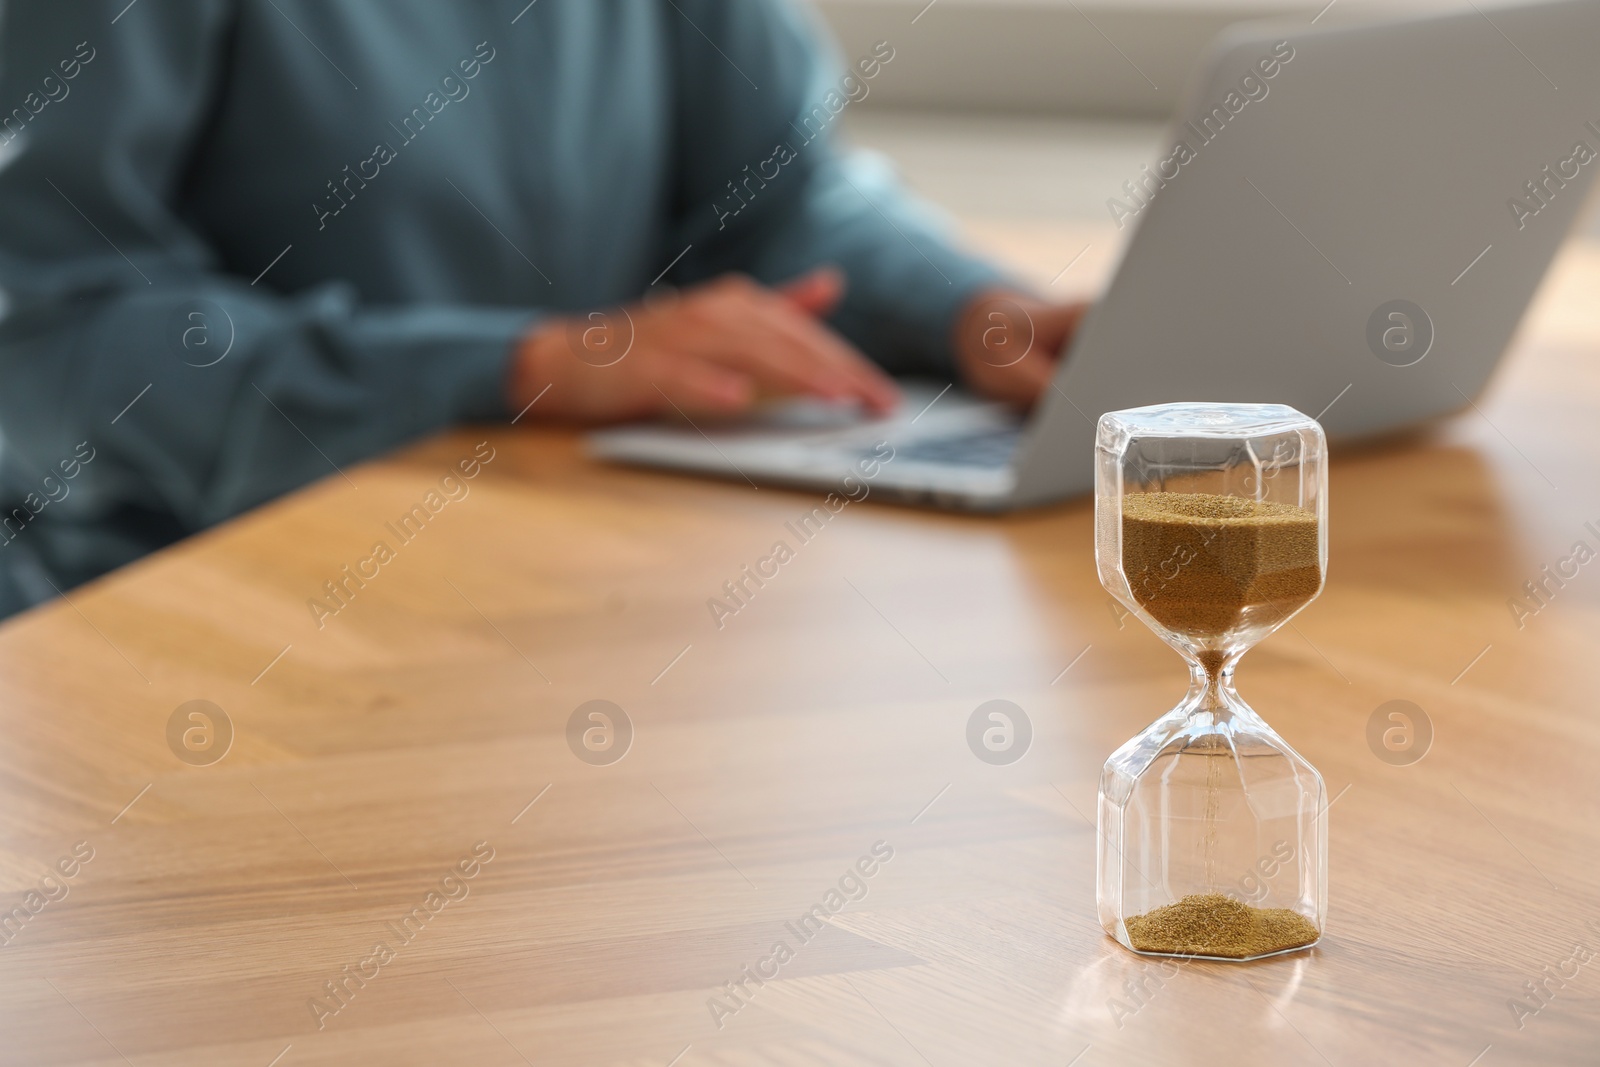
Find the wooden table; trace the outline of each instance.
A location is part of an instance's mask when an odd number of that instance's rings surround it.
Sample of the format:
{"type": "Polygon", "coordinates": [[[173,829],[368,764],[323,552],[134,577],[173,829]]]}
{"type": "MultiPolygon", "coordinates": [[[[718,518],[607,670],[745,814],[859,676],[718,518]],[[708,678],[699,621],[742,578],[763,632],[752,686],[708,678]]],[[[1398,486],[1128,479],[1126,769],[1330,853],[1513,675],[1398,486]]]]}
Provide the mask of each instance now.
{"type": "Polygon", "coordinates": [[[1331,579],[1322,599],[1243,662],[1241,690],[1325,774],[1334,802],[1328,935],[1317,950],[1244,966],[1196,962],[1166,971],[1107,940],[1094,915],[1094,803],[1104,757],[1180,696],[1180,661],[1132,619],[1118,621],[1094,576],[1088,503],[992,521],[852,503],[717,628],[706,602],[768,552],[816,496],[599,468],[563,432],[466,431],[346,472],[0,628],[0,900],[25,910],[0,937],[0,1063],[40,1065],[579,1064],[919,1064],[1539,1065],[1600,1063],[1600,954],[1600,914],[1599,563],[1590,563],[1519,629],[1507,601],[1600,525],[1599,251],[1578,245],[1565,252],[1512,359],[1482,406],[1425,440],[1335,456],[1331,579]],[[1027,756],[1005,767],[977,760],[964,739],[968,715],[991,698],[1017,702],[1035,731],[1027,756]],[[1368,717],[1395,698],[1421,706],[1436,736],[1421,762],[1393,766],[1368,747],[1368,717]],[[586,764],[567,740],[574,709],[594,699],[623,708],[634,735],[620,762],[586,764]],[[495,456],[405,544],[388,529],[485,439],[495,456]],[[783,939],[795,947],[774,978],[715,1013],[709,1000],[783,939]],[[878,849],[827,928],[802,943],[789,928],[878,849]],[[227,751],[184,711],[169,748],[169,719],[192,699],[220,706],[235,733],[227,751]],[[306,606],[348,564],[371,575],[336,614],[306,606]],[[394,558],[362,564],[382,539],[394,558]]]}

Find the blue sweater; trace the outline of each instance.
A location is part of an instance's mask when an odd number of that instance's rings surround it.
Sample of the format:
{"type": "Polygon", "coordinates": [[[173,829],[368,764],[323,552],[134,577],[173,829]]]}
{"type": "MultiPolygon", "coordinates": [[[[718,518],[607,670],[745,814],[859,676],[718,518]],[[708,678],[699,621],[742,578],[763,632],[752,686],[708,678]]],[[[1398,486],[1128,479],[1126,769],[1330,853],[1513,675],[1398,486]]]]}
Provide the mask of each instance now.
{"type": "Polygon", "coordinates": [[[841,155],[832,144],[839,113],[893,73],[894,41],[841,65],[821,46],[811,13],[784,0],[179,0],[30,0],[4,4],[0,33],[0,407],[0,611],[16,610],[358,460],[457,422],[506,418],[505,378],[512,343],[542,315],[635,301],[652,285],[686,285],[735,269],[774,282],[827,262],[845,270],[850,288],[832,324],[890,371],[947,372],[953,315],[996,271],[952,248],[933,219],[870,158],[841,155]]]}

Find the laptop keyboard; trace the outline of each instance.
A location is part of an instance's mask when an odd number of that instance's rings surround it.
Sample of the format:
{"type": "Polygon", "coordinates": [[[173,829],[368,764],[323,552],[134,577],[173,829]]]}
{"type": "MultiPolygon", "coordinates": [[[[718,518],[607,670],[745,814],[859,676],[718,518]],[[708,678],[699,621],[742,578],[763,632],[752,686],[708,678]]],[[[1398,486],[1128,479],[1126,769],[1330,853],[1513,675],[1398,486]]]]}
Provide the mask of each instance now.
{"type": "Polygon", "coordinates": [[[920,462],[972,467],[993,468],[1004,467],[1009,464],[1020,440],[1021,430],[1016,428],[1000,428],[956,435],[948,437],[930,437],[915,441],[898,449],[896,458],[920,462]]]}

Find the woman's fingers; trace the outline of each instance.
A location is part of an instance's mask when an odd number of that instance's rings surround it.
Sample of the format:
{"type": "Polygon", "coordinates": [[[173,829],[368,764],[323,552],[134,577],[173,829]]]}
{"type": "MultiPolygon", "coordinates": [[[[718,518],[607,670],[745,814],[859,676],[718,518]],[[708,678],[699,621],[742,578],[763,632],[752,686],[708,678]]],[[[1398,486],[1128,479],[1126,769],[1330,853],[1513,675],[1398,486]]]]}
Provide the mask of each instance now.
{"type": "Polygon", "coordinates": [[[757,395],[756,384],[750,375],[706,361],[682,356],[660,359],[657,372],[652,378],[650,391],[656,394],[656,408],[665,411],[676,409],[684,413],[734,414],[747,409],[754,403],[757,395]]]}
{"type": "Polygon", "coordinates": [[[516,411],[548,392],[537,417],[604,421],[671,409],[731,414],[750,408],[762,392],[809,395],[859,403],[873,412],[889,411],[899,400],[893,381],[820,320],[842,296],[844,280],[835,270],[814,271],[777,290],[731,275],[685,291],[670,300],[630,306],[614,327],[604,329],[605,351],[591,351],[592,316],[545,320],[523,339],[510,371],[509,390],[516,411]]]}
{"type": "Polygon", "coordinates": [[[740,279],[715,285],[692,311],[704,319],[699,355],[751,374],[772,391],[813,395],[835,400],[856,400],[875,412],[889,409],[899,397],[891,380],[824,324],[797,306],[798,300],[811,300],[811,307],[823,307],[837,292],[837,281],[820,272],[801,280],[796,288],[780,293],[740,279]]]}
{"type": "MultiPolygon", "coordinates": [[[[839,368],[847,374],[862,392],[862,397],[869,408],[880,413],[890,411],[900,400],[900,391],[888,374],[819,321],[813,324],[839,368]]],[[[797,309],[817,321],[834,312],[844,294],[847,282],[843,273],[832,267],[823,267],[782,286],[777,290],[797,309]]]]}
{"type": "Polygon", "coordinates": [[[845,290],[845,279],[842,273],[835,268],[823,267],[801,276],[778,287],[776,291],[799,311],[817,318],[824,318],[835,309],[845,290]]]}
{"type": "Polygon", "coordinates": [[[899,391],[892,379],[851,345],[819,321],[808,316],[781,309],[763,324],[771,331],[776,355],[788,366],[797,367],[829,384],[832,392],[821,394],[836,399],[857,401],[874,413],[886,413],[898,403],[899,391]]]}
{"type": "Polygon", "coordinates": [[[959,316],[953,340],[956,366],[968,387],[978,394],[1026,408],[1032,406],[1049,386],[1064,352],[1089,306],[1085,304],[1051,304],[1020,293],[998,290],[977,295],[959,316]]]}

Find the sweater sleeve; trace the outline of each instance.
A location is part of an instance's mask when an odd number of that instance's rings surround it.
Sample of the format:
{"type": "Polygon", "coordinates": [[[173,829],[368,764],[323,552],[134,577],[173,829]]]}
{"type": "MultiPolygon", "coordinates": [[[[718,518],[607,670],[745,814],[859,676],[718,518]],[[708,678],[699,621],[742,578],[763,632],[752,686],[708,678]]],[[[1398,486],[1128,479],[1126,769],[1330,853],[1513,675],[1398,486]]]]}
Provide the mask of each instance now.
{"type": "MultiPolygon", "coordinates": [[[[15,507],[85,441],[95,456],[38,524],[86,531],[130,510],[164,516],[159,542],[194,531],[349,464],[456,421],[502,416],[509,347],[536,317],[536,311],[451,305],[364,306],[349,286],[336,282],[292,295],[273,291],[267,263],[228,266],[185,217],[181,200],[185,170],[204,147],[204,128],[223,74],[230,10],[225,0],[163,0],[113,24],[125,0],[78,0],[62,4],[6,3],[0,33],[0,100],[20,105],[0,128],[0,465],[6,509],[15,507]]],[[[54,569],[70,582],[124,560],[56,559],[54,569]]],[[[52,543],[30,532],[30,552],[52,543]]]]}
{"type": "Polygon", "coordinates": [[[682,262],[681,281],[696,280],[725,270],[741,269],[772,283],[826,263],[843,269],[849,283],[832,325],[890,371],[953,376],[950,343],[955,316],[977,291],[994,285],[1017,285],[999,269],[959,249],[940,215],[903,190],[884,160],[866,153],[841,151],[835,144],[841,114],[871,93],[876,80],[893,78],[894,42],[886,41],[842,67],[807,10],[787,0],[752,0],[738,3],[676,2],[680,57],[679,119],[683,166],[679,187],[683,244],[693,246],[682,262]]]}

